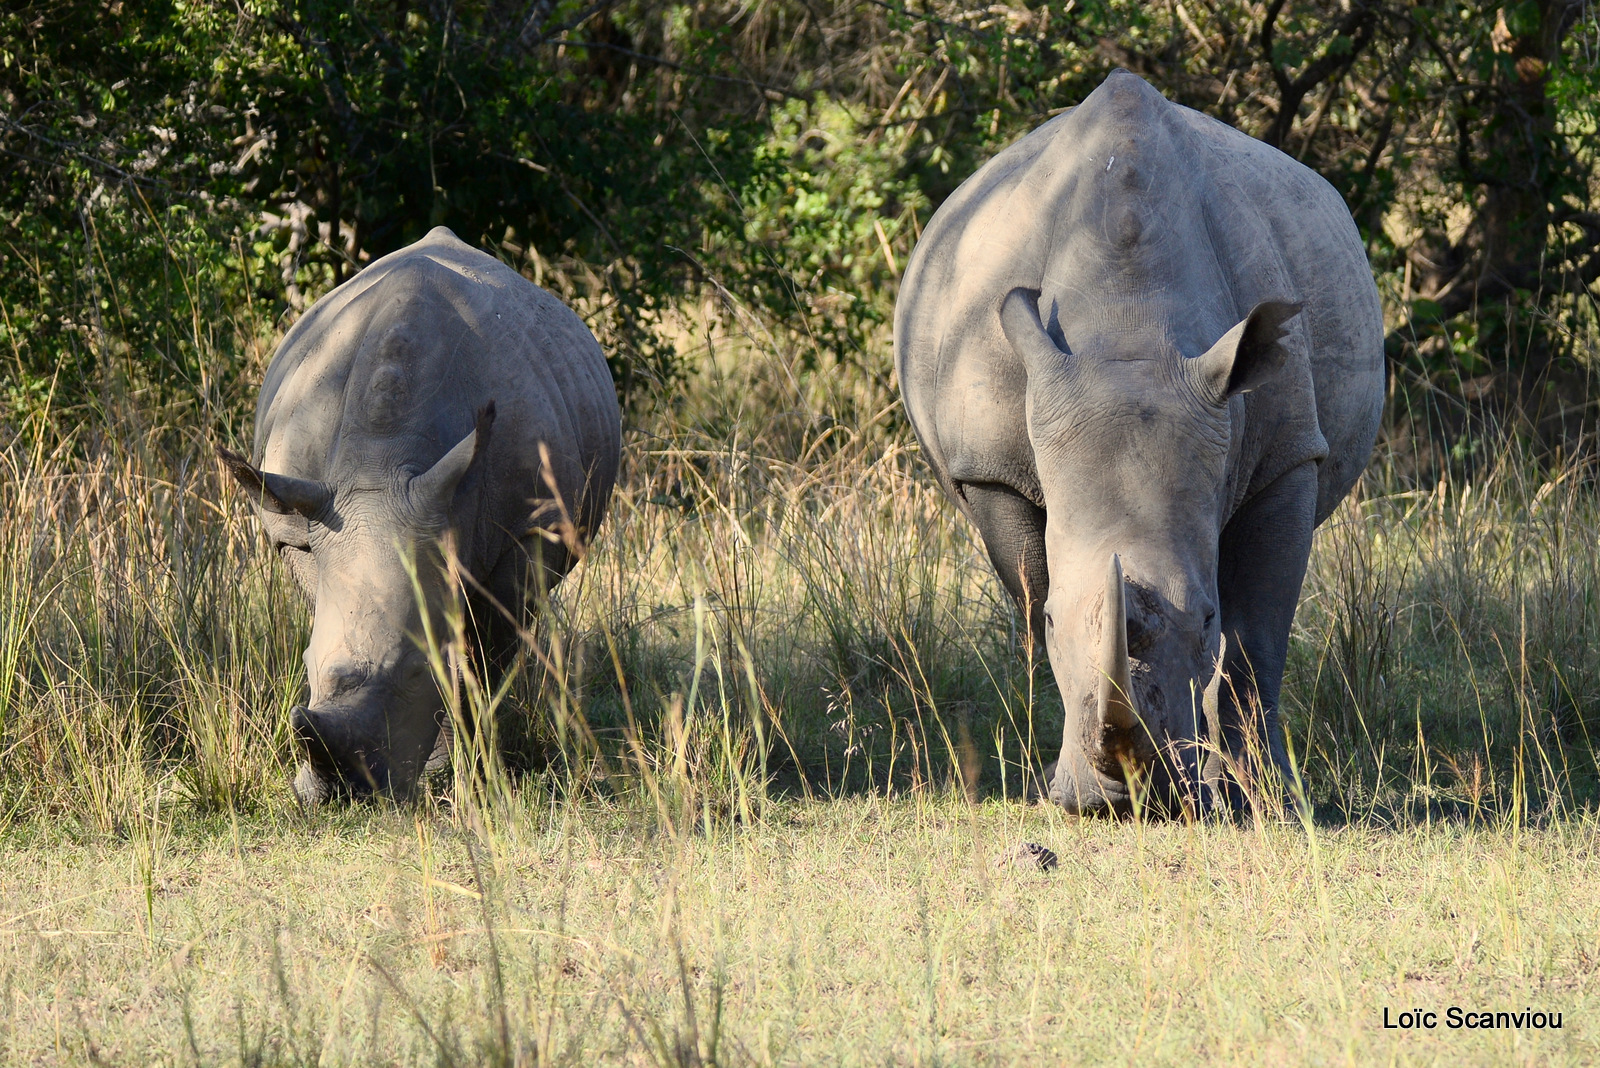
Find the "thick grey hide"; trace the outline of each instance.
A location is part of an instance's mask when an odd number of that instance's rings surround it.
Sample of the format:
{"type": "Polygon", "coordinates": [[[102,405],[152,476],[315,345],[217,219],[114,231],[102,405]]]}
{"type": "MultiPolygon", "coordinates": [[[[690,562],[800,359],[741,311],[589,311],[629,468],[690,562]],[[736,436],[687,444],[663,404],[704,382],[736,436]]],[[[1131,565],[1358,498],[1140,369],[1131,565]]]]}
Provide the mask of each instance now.
{"type": "MultiPolygon", "coordinates": [[[[229,465],[259,505],[263,528],[314,604],[313,634],[306,655],[311,700],[292,715],[306,758],[295,785],[303,801],[316,802],[340,791],[409,794],[439,734],[440,693],[417,642],[424,620],[401,554],[411,554],[435,625],[447,590],[436,547],[448,536],[471,579],[516,617],[534,592],[559,580],[603,519],[620,459],[620,414],[604,355],[580,319],[556,298],[440,226],[415,244],[382,258],[318,302],[288,333],[269,368],[259,399],[251,464],[233,456],[229,465]]],[[[501,613],[469,582],[470,606],[491,660],[515,640],[501,613]]]]}
{"type": "Polygon", "coordinates": [[[1274,149],[1163,97],[1133,73],[1117,71],[1083,102],[1004,150],[961,186],[933,216],[907,267],[895,316],[896,364],[907,411],[937,479],[981,532],[992,560],[1049,654],[1065,705],[1063,744],[1049,789],[1054,800],[1076,811],[1128,810],[1131,779],[1180,804],[1242,803],[1255,751],[1285,762],[1276,710],[1288,637],[1314,527],[1330,514],[1366,465],[1378,425],[1384,389],[1382,313],[1361,242],[1343,201],[1321,177],[1274,149]]]}

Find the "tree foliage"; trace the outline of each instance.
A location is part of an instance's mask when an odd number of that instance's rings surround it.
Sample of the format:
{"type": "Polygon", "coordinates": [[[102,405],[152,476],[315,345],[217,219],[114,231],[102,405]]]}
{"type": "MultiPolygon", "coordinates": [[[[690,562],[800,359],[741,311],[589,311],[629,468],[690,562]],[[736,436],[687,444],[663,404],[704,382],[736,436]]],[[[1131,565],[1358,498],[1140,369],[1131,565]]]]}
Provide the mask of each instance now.
{"type": "Polygon", "coordinates": [[[953,0],[713,0],[665,6],[640,0],[115,0],[24,0],[0,11],[0,308],[13,404],[52,388],[64,399],[92,399],[112,373],[210,398],[224,370],[199,356],[249,342],[226,324],[240,306],[293,312],[370,261],[442,223],[564,294],[600,333],[625,391],[644,378],[670,382],[683,346],[676,310],[708,298],[725,318],[757,320],[807,361],[845,361],[887,375],[883,328],[903,262],[929,212],[986,158],[1126,65],[1174,98],[1264,139],[1321,171],[1349,201],[1395,311],[1390,353],[1428,382],[1485,375],[1530,382],[1575,355],[1572,331],[1592,313],[1600,260],[1600,218],[1594,211],[1600,33],[1588,0],[1413,2],[1278,0],[1057,0],[976,7],[953,0]]]}

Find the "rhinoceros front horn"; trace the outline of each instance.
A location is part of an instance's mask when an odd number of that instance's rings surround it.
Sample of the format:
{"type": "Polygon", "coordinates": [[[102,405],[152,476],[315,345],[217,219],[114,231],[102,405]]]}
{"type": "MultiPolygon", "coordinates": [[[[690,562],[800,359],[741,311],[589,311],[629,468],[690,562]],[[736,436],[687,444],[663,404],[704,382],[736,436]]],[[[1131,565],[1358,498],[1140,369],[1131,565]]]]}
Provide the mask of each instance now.
{"type": "Polygon", "coordinates": [[[1104,773],[1121,776],[1121,757],[1130,756],[1139,748],[1137,734],[1143,727],[1134,702],[1128,651],[1124,578],[1119,556],[1113,552],[1111,556],[1103,609],[1099,671],[1100,681],[1097,722],[1093,747],[1094,762],[1104,773]]]}

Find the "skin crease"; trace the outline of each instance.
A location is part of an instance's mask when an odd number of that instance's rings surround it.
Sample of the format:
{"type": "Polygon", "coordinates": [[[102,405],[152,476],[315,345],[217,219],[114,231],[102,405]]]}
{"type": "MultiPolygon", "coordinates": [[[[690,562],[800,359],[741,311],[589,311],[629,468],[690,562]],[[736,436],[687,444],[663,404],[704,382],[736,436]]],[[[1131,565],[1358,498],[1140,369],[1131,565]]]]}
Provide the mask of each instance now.
{"type": "Polygon", "coordinates": [[[264,531],[313,605],[312,635],[304,656],[310,697],[290,718],[304,757],[294,789],[306,804],[377,791],[408,797],[438,737],[443,701],[417,640],[425,631],[419,587],[435,633],[442,633],[444,605],[452,595],[439,547],[447,539],[474,581],[466,593],[482,651],[490,662],[501,660],[516,640],[496,604],[515,614],[539,588],[553,585],[573,565],[604,516],[620,457],[620,413],[603,353],[581,320],[559,300],[440,227],[415,244],[375,262],[309,310],[283,340],[262,385],[251,461],[219,449],[224,461],[258,508],[264,531]],[[405,560],[415,561],[416,587],[405,560]]]}
{"type": "Polygon", "coordinates": [[[1074,812],[1128,812],[1130,773],[1166,811],[1243,802],[1241,786],[1260,771],[1246,759],[1252,732],[1282,771],[1289,770],[1276,717],[1283,662],[1313,529],[1349,490],[1369,457],[1383,400],[1382,318],[1363,247],[1340,197],[1320,178],[1281,153],[1163,98],[1134,74],[1119,70],[1081,104],[1006,149],[959,188],[931,219],[906,271],[896,309],[896,364],[908,414],[937,478],[979,530],[996,568],[1048,655],[1066,707],[1062,746],[1048,785],[1051,798],[1074,812]],[[1126,635],[1126,656],[1116,656],[1115,625],[1126,635]],[[1132,701],[1125,723],[1116,701],[1132,701]]]}

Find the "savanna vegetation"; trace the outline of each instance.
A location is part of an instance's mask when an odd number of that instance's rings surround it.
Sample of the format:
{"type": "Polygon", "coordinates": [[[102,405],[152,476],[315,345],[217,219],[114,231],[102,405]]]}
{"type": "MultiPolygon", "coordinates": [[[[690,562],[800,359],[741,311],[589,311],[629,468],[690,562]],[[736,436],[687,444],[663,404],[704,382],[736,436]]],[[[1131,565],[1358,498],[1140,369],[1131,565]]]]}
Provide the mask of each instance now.
{"type": "Polygon", "coordinates": [[[1584,0],[1507,3],[1087,2],[419,3],[18,0],[0,16],[0,1059],[25,1064],[1006,1064],[1018,1062],[1590,1063],[1597,1057],[1600,942],[1600,505],[1593,475],[1599,261],[1600,19],[1584,0]],[[1392,402],[1372,470],[1317,538],[1284,684],[1287,724],[1309,807],[1242,825],[1079,822],[1029,802],[1062,714],[981,548],[920,465],[891,382],[888,323],[900,271],[930,213],[985,157],[1085,94],[1116,65],[1313,165],[1344,195],[1367,241],[1388,323],[1392,402]],[[308,611],[211,459],[212,442],[247,443],[255,388],[282,332],[309,303],[372,260],[443,223],[570,301],[603,340],[629,417],[623,475],[607,527],[587,559],[538,611],[525,657],[509,680],[479,678],[448,633],[435,648],[456,716],[481,723],[415,808],[296,809],[286,711],[299,698],[308,611]],[[1560,1031],[1385,1030],[1382,1013],[1449,1008],[1562,1011],[1560,1031]],[[1004,860],[1025,839],[1059,854],[1049,873],[1004,860]]]}

